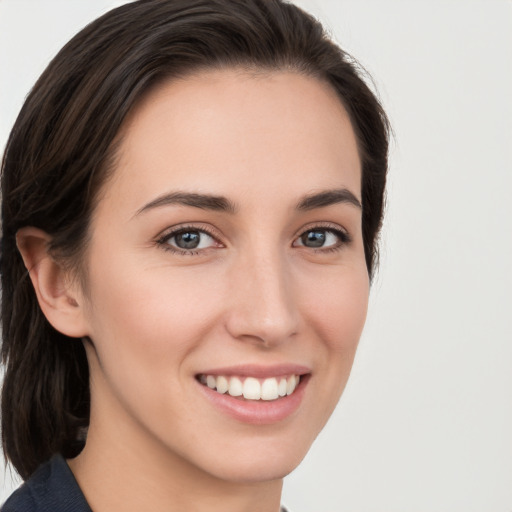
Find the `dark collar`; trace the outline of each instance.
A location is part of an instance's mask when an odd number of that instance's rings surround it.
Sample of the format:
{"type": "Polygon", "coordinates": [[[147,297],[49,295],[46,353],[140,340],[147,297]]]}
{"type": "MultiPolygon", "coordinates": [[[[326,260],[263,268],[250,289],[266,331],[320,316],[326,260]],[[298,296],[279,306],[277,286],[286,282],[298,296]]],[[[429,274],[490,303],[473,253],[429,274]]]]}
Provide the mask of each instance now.
{"type": "Polygon", "coordinates": [[[17,490],[11,496],[1,508],[1,512],[92,512],[67,463],[61,455],[55,455],[51,460],[39,467],[31,477],[17,490]]]}

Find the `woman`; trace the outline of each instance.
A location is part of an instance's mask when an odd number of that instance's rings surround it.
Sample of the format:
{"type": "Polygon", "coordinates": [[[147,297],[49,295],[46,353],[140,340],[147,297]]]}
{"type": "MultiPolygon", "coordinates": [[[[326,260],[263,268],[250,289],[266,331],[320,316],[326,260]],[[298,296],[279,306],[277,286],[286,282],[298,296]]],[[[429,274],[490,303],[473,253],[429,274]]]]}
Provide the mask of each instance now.
{"type": "Polygon", "coordinates": [[[27,99],[9,139],[3,163],[2,314],[6,372],[2,400],[2,433],[5,454],[26,481],[1,510],[224,510],[277,512],[283,477],[297,466],[332,412],[346,383],[366,314],[369,284],[377,255],[376,240],[381,223],[387,163],[387,120],[378,102],[359,75],[354,61],[327,39],[319,24],[296,7],[276,0],[229,1],[223,0],[171,1],[153,0],[130,3],[106,14],[74,37],[46,69],[27,99]]]}

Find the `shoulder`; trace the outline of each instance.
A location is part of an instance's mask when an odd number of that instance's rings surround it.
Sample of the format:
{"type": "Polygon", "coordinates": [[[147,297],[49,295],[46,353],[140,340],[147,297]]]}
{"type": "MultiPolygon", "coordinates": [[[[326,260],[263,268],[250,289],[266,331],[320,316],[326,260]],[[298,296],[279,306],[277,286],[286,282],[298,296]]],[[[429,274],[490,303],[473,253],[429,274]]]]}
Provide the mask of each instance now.
{"type": "Polygon", "coordinates": [[[60,455],[56,455],[51,460],[44,464],[17,490],[12,494],[1,508],[0,512],[62,512],[66,511],[81,512],[91,512],[89,507],[67,463],[60,455]]]}

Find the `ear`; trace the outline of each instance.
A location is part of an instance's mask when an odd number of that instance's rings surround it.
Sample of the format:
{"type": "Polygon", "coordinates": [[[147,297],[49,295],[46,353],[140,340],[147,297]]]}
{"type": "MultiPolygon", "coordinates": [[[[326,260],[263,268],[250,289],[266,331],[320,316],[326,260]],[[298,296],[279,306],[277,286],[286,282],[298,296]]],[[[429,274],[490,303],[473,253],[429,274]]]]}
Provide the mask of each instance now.
{"type": "Polygon", "coordinates": [[[64,268],[47,252],[51,238],[48,234],[41,230],[33,227],[24,227],[17,232],[16,237],[17,245],[29,274],[41,309],[46,318],[55,329],[68,336],[77,338],[87,336],[88,331],[84,313],[84,302],[80,287],[64,268]]]}

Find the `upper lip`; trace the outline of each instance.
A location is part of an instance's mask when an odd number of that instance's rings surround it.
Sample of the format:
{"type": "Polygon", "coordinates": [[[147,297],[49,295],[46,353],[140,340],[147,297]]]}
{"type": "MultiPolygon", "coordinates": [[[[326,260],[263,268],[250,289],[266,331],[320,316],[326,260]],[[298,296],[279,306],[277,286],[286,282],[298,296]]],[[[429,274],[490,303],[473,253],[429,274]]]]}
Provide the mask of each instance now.
{"type": "Polygon", "coordinates": [[[227,376],[256,377],[260,378],[275,377],[290,375],[302,375],[311,373],[311,369],[307,366],[295,364],[262,365],[252,364],[242,364],[244,365],[239,365],[205,370],[198,373],[198,375],[227,376]]]}

